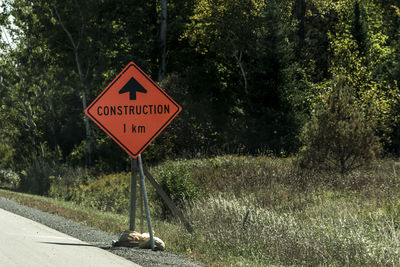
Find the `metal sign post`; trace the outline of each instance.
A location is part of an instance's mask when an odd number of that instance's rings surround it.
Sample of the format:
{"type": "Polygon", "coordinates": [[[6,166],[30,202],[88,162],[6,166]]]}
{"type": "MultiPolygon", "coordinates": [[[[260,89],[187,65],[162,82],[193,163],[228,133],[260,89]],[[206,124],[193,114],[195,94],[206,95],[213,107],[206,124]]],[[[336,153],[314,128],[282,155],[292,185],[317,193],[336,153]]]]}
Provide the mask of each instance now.
{"type": "Polygon", "coordinates": [[[150,242],[152,250],[155,250],[154,240],[151,223],[150,216],[150,214],[148,202],[146,190],[144,176],[143,167],[142,163],[141,154],[139,154],[138,159],[139,171],[140,177],[140,181],[145,209],[146,216],[148,229],[150,237],[150,242]]]}
{"type": "Polygon", "coordinates": [[[136,159],[131,158],[131,171],[130,190],[130,209],[129,226],[129,230],[131,231],[135,231],[136,205],[136,196],[137,176],[137,164],[136,159]]]}

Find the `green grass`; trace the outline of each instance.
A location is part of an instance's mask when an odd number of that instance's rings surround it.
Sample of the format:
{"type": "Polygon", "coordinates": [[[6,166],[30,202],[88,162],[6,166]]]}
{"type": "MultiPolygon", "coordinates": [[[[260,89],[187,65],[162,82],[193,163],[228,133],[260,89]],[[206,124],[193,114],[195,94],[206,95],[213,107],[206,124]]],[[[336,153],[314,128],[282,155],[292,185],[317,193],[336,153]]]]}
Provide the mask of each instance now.
{"type": "Polygon", "coordinates": [[[86,225],[92,226],[111,233],[118,234],[122,231],[125,230],[128,223],[128,218],[122,215],[109,212],[106,212],[80,205],[73,202],[64,201],[42,196],[28,194],[9,191],[4,190],[0,190],[0,196],[14,200],[23,205],[61,216],[72,220],[80,222],[86,225]]]}
{"type": "MultiPolygon", "coordinates": [[[[168,221],[162,220],[161,207],[150,186],[149,191],[155,233],[166,242],[167,250],[188,255],[208,265],[233,266],[304,266],[327,265],[331,266],[400,265],[400,186],[399,165],[391,160],[384,160],[369,168],[362,169],[345,176],[332,173],[298,170],[292,159],[260,157],[224,156],[208,159],[184,160],[166,163],[152,167],[150,171],[158,180],[172,172],[184,173],[191,181],[187,185],[190,190],[197,188],[199,193],[193,200],[181,202],[181,208],[195,229],[193,234],[187,233],[181,224],[172,218],[168,221]]],[[[97,179],[70,179],[72,183],[66,184],[59,179],[53,179],[52,195],[75,201],[75,203],[1,190],[0,196],[16,199],[19,203],[55,213],[116,234],[127,229],[128,219],[126,209],[129,174],[124,173],[104,176],[97,179]],[[101,200],[102,196],[107,196],[107,201],[101,200]]],[[[167,179],[177,179],[174,173],[167,179]]]]}

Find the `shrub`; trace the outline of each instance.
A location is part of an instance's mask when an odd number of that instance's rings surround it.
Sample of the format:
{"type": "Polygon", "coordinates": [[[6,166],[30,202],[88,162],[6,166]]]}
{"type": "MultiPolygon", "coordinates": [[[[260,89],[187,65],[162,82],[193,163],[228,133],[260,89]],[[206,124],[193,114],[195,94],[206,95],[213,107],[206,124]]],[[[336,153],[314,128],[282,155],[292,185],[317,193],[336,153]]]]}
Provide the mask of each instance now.
{"type": "Polygon", "coordinates": [[[86,183],[76,183],[74,187],[72,200],[78,203],[105,211],[110,211],[125,214],[129,211],[129,185],[130,183],[128,174],[124,172],[120,173],[105,175],[96,180],[89,181],[86,183]]]}
{"type": "MultiPolygon", "coordinates": [[[[200,188],[194,184],[190,176],[190,173],[186,165],[182,162],[175,162],[169,161],[161,166],[158,170],[156,177],[157,177],[161,187],[172,200],[178,205],[182,205],[185,200],[190,202],[195,200],[200,194],[200,188]]],[[[167,207],[162,203],[163,214],[165,218],[165,214],[166,216],[167,207]]],[[[159,200],[161,198],[157,197],[159,200]]]]}
{"type": "Polygon", "coordinates": [[[0,185],[13,189],[17,189],[19,187],[21,180],[19,175],[15,172],[10,169],[1,169],[0,172],[0,185]]]}
{"type": "Polygon", "coordinates": [[[48,191],[48,195],[54,198],[61,199],[69,201],[74,199],[75,194],[75,186],[79,188],[79,185],[87,185],[88,181],[95,179],[89,175],[86,169],[80,168],[74,168],[66,166],[62,166],[60,172],[57,176],[52,175],[49,177],[50,183],[50,187],[48,191]]]}
{"type": "Polygon", "coordinates": [[[353,90],[347,83],[343,77],[338,77],[333,83],[332,87],[325,97],[323,103],[318,106],[310,122],[304,128],[301,138],[304,146],[301,152],[301,162],[303,166],[326,169],[332,169],[339,170],[342,175],[361,166],[369,164],[375,159],[381,148],[378,137],[375,135],[376,129],[376,123],[373,118],[374,112],[370,108],[368,117],[358,105],[353,95],[353,90]]]}

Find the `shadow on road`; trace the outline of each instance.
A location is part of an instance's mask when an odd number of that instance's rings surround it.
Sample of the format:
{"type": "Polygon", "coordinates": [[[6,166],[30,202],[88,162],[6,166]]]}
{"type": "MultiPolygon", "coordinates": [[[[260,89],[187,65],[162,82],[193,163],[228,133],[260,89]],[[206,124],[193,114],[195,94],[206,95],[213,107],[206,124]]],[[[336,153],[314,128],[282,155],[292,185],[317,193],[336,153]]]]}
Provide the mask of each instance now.
{"type": "Polygon", "coordinates": [[[69,243],[53,242],[39,242],[44,244],[59,245],[74,246],[84,246],[97,247],[95,246],[90,244],[74,243],[69,243]]]}

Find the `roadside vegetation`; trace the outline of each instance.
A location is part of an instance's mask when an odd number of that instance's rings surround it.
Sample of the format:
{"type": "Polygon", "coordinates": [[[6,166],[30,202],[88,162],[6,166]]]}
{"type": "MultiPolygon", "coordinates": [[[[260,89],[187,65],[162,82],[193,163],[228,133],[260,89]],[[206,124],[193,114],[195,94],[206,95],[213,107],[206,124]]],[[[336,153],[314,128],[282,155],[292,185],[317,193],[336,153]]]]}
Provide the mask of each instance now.
{"type": "MultiPolygon", "coordinates": [[[[183,192],[179,195],[171,196],[180,206],[196,232],[190,235],[177,220],[170,215],[164,220],[163,206],[149,185],[151,208],[155,233],[167,243],[167,250],[189,255],[195,259],[210,265],[260,266],[271,265],[328,265],[332,266],[355,265],[398,265],[400,253],[399,235],[400,213],[400,165],[394,160],[381,160],[372,165],[343,175],[339,172],[331,172],[299,169],[293,159],[262,156],[253,157],[228,155],[206,159],[168,161],[149,169],[161,185],[165,179],[188,179],[183,183],[170,183],[171,192],[183,192]],[[185,190],[178,191],[182,184],[186,186],[185,190]]],[[[103,176],[97,179],[89,177],[86,173],[77,171],[74,177],[53,177],[48,198],[1,190],[1,196],[15,199],[23,204],[61,215],[116,234],[128,228],[128,212],[129,173],[120,173],[103,176]]],[[[141,224],[138,217],[137,228],[141,224]]],[[[138,203],[137,214],[141,208],[138,203]]]]}

